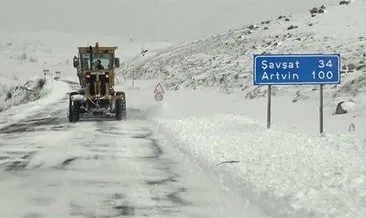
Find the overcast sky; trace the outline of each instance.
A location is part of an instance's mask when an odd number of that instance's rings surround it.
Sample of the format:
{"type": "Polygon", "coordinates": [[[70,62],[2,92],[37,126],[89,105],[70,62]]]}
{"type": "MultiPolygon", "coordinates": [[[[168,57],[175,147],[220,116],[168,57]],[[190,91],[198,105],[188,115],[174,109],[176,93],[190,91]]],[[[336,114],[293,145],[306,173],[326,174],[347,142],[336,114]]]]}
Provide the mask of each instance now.
{"type": "Polygon", "coordinates": [[[131,38],[140,40],[177,41],[194,39],[206,35],[223,31],[234,27],[277,16],[291,11],[296,12],[305,12],[314,6],[318,7],[322,4],[336,4],[339,0],[98,0],[0,0],[0,29],[7,29],[27,31],[40,31],[44,30],[82,32],[103,32],[107,35],[116,35],[127,38],[131,38]]]}

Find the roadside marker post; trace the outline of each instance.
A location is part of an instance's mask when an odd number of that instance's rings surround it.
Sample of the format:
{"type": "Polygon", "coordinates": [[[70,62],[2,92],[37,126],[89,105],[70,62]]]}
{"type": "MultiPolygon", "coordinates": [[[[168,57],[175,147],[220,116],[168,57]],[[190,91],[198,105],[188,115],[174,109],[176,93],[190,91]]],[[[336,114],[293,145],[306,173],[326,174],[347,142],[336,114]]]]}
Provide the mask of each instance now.
{"type": "Polygon", "coordinates": [[[132,77],[132,82],[131,87],[134,88],[135,74],[133,72],[132,77]]]}
{"type": "Polygon", "coordinates": [[[264,55],[254,55],[253,62],[253,84],[257,86],[268,85],[267,118],[267,129],[271,128],[271,89],[273,85],[320,85],[320,90],[319,125],[321,135],[324,131],[323,112],[323,86],[329,84],[341,84],[341,75],[340,71],[341,67],[340,58],[340,54],[266,54],[264,55]]]}
{"type": "Polygon", "coordinates": [[[47,69],[43,69],[44,80],[48,79],[47,78],[48,75],[49,77],[49,72],[51,72],[47,69]]]}

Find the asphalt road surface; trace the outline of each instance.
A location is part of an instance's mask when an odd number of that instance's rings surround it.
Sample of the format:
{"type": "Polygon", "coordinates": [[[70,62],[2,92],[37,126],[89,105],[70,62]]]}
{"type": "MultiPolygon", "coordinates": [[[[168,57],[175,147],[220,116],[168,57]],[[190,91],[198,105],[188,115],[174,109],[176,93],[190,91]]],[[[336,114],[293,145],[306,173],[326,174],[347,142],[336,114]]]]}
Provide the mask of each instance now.
{"type": "Polygon", "coordinates": [[[106,217],[260,217],[256,210],[249,211],[244,198],[235,193],[230,192],[217,181],[209,178],[205,172],[197,168],[194,164],[161,145],[152,132],[153,125],[138,109],[128,108],[128,116],[126,121],[102,120],[91,120],[74,123],[69,123],[66,116],[68,103],[66,94],[64,99],[58,103],[38,112],[37,116],[30,116],[23,120],[0,129],[0,217],[15,218],[25,218],[106,217]]]}

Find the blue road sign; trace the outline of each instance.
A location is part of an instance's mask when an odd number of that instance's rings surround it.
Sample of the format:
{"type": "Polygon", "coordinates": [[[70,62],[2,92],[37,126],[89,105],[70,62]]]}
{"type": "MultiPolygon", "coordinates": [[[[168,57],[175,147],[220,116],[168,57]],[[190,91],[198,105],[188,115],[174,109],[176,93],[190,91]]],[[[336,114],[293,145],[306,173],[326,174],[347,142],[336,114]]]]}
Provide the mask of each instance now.
{"type": "Polygon", "coordinates": [[[254,85],[306,85],[329,84],[340,84],[341,77],[340,74],[340,54],[290,54],[280,55],[270,54],[268,55],[254,55],[253,72],[253,79],[254,85]]]}

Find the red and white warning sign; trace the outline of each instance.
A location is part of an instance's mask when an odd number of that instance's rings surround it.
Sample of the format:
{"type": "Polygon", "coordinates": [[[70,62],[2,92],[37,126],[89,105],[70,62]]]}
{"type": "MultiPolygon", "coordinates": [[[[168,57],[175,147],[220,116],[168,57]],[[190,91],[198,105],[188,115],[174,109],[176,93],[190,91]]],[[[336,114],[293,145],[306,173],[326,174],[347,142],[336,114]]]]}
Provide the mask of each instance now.
{"type": "Polygon", "coordinates": [[[163,87],[162,87],[160,83],[158,83],[153,92],[154,93],[164,93],[163,87]]]}
{"type": "Polygon", "coordinates": [[[153,92],[154,94],[155,92],[155,96],[154,97],[156,101],[162,101],[163,99],[163,93],[165,93],[163,88],[160,83],[158,83],[153,92]]]}
{"type": "Polygon", "coordinates": [[[161,93],[156,93],[154,97],[156,101],[162,101],[163,99],[163,94],[161,93]]]}

